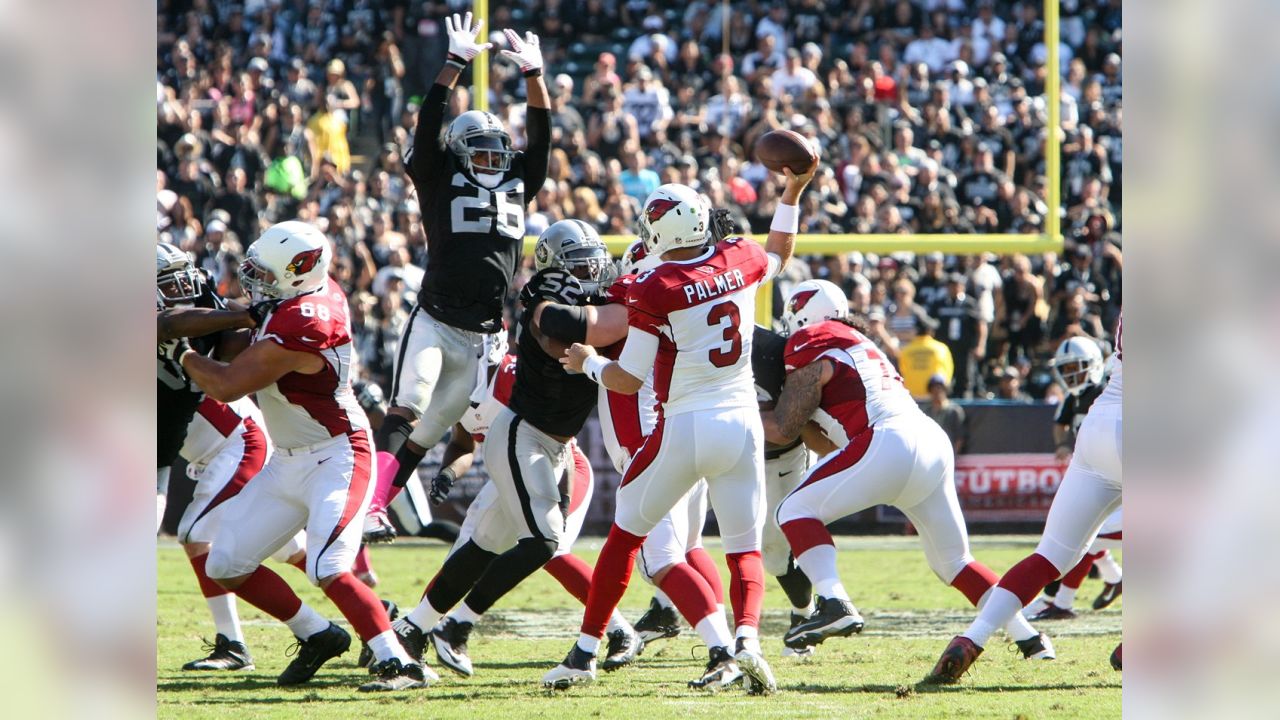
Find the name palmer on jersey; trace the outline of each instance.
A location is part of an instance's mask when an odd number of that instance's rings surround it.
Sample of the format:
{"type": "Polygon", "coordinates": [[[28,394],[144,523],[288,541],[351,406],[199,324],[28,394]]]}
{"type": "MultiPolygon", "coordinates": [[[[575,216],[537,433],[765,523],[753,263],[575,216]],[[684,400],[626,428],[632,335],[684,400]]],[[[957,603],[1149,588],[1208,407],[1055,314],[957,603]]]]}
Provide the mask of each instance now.
{"type": "Polygon", "coordinates": [[[711,278],[703,280],[696,280],[691,284],[685,286],[686,304],[692,305],[717,296],[739,290],[746,286],[747,282],[741,270],[736,267],[727,272],[718,274],[711,278]]]}

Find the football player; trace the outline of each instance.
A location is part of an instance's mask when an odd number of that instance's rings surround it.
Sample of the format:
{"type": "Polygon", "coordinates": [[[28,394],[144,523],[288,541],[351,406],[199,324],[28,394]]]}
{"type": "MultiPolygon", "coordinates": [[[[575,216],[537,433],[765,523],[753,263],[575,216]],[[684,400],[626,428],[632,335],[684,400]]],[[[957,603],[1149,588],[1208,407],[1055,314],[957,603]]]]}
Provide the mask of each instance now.
{"type": "MultiPolygon", "coordinates": [[[[1002,577],[968,629],[951,640],[925,681],[932,683],[955,683],[977,659],[994,630],[1017,615],[1049,581],[1062,576],[1083,557],[1105,519],[1120,506],[1122,477],[1121,454],[1122,420],[1122,316],[1116,331],[1116,352],[1110,379],[1082,422],[1070,464],[1051,505],[1042,538],[1035,552],[1014,566],[1002,577]]],[[[1119,670],[1121,650],[1118,646],[1112,657],[1112,666],[1119,670]]]]}
{"type": "MultiPolygon", "coordinates": [[[[509,403],[499,409],[489,424],[483,449],[485,464],[494,492],[493,504],[482,508],[473,536],[452,553],[426,591],[423,602],[396,626],[406,648],[421,653],[429,629],[440,661],[461,674],[471,675],[471,664],[466,655],[466,641],[475,622],[501,597],[552,559],[561,548],[567,549],[565,510],[574,494],[573,440],[596,405],[597,387],[588,377],[564,373],[559,361],[569,341],[584,328],[574,319],[584,317],[583,299],[598,292],[611,281],[614,267],[604,244],[590,226],[576,219],[554,223],[540,236],[534,254],[536,273],[521,292],[523,306],[516,341],[518,359],[509,403]],[[570,488],[561,491],[560,478],[566,478],[570,488]]],[[[445,493],[451,481],[446,466],[444,483],[433,482],[433,494],[445,493]]],[[[631,658],[640,649],[633,643],[631,658]]]]}
{"type": "Polygon", "coordinates": [[[737,629],[735,641],[709,593],[698,599],[704,608],[692,616],[718,620],[706,672],[692,685],[712,689],[741,676],[750,692],[770,693],[777,685],[760,649],[758,627],[764,587],[760,548],[764,509],[764,437],[750,365],[755,296],[758,285],[774,277],[791,257],[799,220],[797,203],[813,172],[798,176],[789,172],[765,248],[750,240],[736,237],[710,244],[709,208],[692,188],[675,184],[662,185],[646,199],[639,223],[639,235],[649,253],[662,259],[660,266],[639,275],[627,293],[629,330],[619,361],[609,361],[589,345],[574,343],[563,362],[570,369],[622,394],[637,394],[651,372],[659,407],[658,423],[627,467],[618,491],[616,518],[597,563],[580,637],[560,664],[543,677],[544,686],[563,688],[595,679],[595,657],[607,620],[625,591],[636,555],[648,534],[701,477],[707,479],[711,504],[716,510],[731,576],[730,597],[737,629]]]}
{"type": "Polygon", "coordinates": [[[295,220],[273,225],[249,247],[239,271],[241,285],[257,300],[278,300],[263,319],[251,345],[229,363],[206,357],[181,344],[170,355],[208,396],[229,403],[255,392],[276,450],[258,476],[224,506],[222,522],[206,561],[207,575],[290,627],[301,646],[297,656],[276,681],[283,686],[307,682],[324,662],[345,652],[350,646],[350,634],[302,603],[290,587],[261,563],[281,541],[306,528],[306,575],[333,601],[376,657],[378,679],[360,687],[364,690],[390,690],[425,686],[435,675],[408,657],[391,628],[387,613],[374,593],[352,574],[352,564],[360,544],[362,521],[376,480],[369,423],[352,390],[350,377],[353,355],[347,298],[339,285],[327,275],[332,253],[328,239],[315,227],[295,220]]]}
{"type": "Polygon", "coordinates": [[[463,414],[479,376],[483,336],[501,330],[504,299],[522,256],[526,204],[545,181],[550,152],[550,99],[542,76],[543,60],[538,37],[530,32],[522,39],[510,29],[504,32],[510,48],[501,54],[518,64],[525,78],[528,100],[525,151],[515,151],[510,136],[496,116],[482,111],[466,111],[451,122],[441,145],[440,130],[451,91],[466,66],[492,44],[477,42],[483,23],[469,13],[445,18],[449,47],[447,61],[423,102],[406,166],[420,202],[427,240],[427,259],[418,301],[403,331],[394,365],[388,414],[377,434],[378,469],[395,484],[379,492],[365,532],[368,540],[390,540],[395,534],[383,510],[422,459],[404,446],[411,435],[418,448],[432,448],[463,414]]]}
{"type": "MultiPolygon", "coordinates": [[[[209,656],[186,663],[183,670],[253,670],[254,665],[244,639],[233,594],[210,579],[205,572],[207,556],[226,501],[237,494],[268,460],[271,450],[261,412],[248,397],[226,404],[204,395],[174,361],[163,353],[158,356],[157,417],[158,468],[164,477],[179,455],[187,461],[187,472],[196,482],[193,496],[178,524],[178,539],[187,556],[214,621],[216,635],[209,656]]],[[[157,340],[164,345],[184,336],[201,352],[229,360],[244,347],[248,329],[255,326],[253,313],[228,309],[184,251],[166,243],[156,245],[158,319],[157,340]]],[[[295,536],[271,556],[282,562],[298,562],[303,548],[295,536]]]]}
{"type": "MultiPolygon", "coordinates": [[[[822,279],[798,283],[787,298],[784,321],[790,331],[786,349],[786,382],[774,412],[766,415],[766,436],[775,443],[789,442],[812,417],[836,448],[805,473],[802,482],[780,502],[775,516],[798,564],[814,584],[818,597],[816,610],[809,619],[790,628],[783,641],[797,649],[862,631],[863,621],[837,575],[835,545],[826,523],[882,503],[900,508],[918,530],[930,568],[940,580],[962,592],[972,604],[979,606],[996,581],[995,573],[970,555],[967,533],[954,486],[954,450],[942,429],[922,412],[891,365],[849,319],[848,299],[836,285],[822,279]]],[[[1053,658],[1053,647],[1020,616],[1008,621],[1008,629],[1025,658],[1053,658]]]]}

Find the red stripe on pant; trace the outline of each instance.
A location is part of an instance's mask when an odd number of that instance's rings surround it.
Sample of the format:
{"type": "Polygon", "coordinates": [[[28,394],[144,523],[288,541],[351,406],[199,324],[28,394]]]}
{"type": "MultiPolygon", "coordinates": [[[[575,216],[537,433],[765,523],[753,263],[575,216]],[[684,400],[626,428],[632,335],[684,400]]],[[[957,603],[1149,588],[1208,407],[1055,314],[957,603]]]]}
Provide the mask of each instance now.
{"type": "Polygon", "coordinates": [[[371,480],[373,455],[371,451],[366,430],[358,430],[347,435],[354,452],[354,460],[351,480],[348,487],[343,512],[336,526],[314,560],[317,568],[321,557],[343,532],[360,509],[371,480]]]}
{"type": "Polygon", "coordinates": [[[665,417],[659,411],[658,419],[654,429],[627,467],[621,480],[620,487],[626,485],[650,466],[654,461],[661,447],[665,428],[665,417]]]}
{"type": "Polygon", "coordinates": [[[1000,580],[998,585],[1016,595],[1024,606],[1030,603],[1047,584],[1062,574],[1048,559],[1038,553],[1034,553],[1011,568],[1000,580]]]}
{"type": "Polygon", "coordinates": [[[874,427],[869,427],[863,432],[856,436],[832,458],[815,468],[810,474],[788,497],[802,489],[852,467],[865,456],[874,435],[874,427]]]}
{"type": "Polygon", "coordinates": [[[730,587],[729,592],[734,614],[735,627],[758,627],[763,603],[764,589],[764,574],[761,553],[757,550],[740,553],[727,553],[726,557],[730,572],[730,587]]]}
{"type": "Polygon", "coordinates": [[[251,479],[260,473],[266,462],[268,448],[265,434],[251,418],[244,418],[244,431],[242,435],[244,442],[244,449],[241,459],[233,476],[211,500],[192,523],[191,528],[218,506],[238,494],[251,479]]]}
{"type": "Polygon", "coordinates": [[[644,537],[631,534],[613,524],[594,569],[581,629],[582,633],[598,638],[603,637],[609,618],[625,592],[634,566],[635,557],[644,541],[644,537]]]}

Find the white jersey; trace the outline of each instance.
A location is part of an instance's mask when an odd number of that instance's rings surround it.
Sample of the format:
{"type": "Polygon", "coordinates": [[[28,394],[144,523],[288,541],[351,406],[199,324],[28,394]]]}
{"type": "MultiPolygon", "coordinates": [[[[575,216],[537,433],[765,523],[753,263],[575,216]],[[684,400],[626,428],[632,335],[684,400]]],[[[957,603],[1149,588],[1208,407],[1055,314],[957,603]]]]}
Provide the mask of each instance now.
{"type": "Polygon", "coordinates": [[[1116,339],[1116,349],[1111,362],[1110,377],[1103,391],[1095,401],[1094,405],[1103,404],[1121,404],[1123,399],[1122,395],[1123,365],[1122,359],[1123,345],[1122,337],[1123,319],[1122,314],[1117,324],[1116,339]]]}
{"type": "Polygon", "coordinates": [[[757,286],[778,268],[756,242],[732,237],[688,261],[668,261],[638,276],[627,297],[630,330],[619,364],[633,377],[646,377],[652,369],[655,394],[665,417],[698,410],[758,407],[750,362],[757,286]]]}
{"type": "Polygon", "coordinates": [[[228,403],[222,403],[206,395],[201,401],[188,428],[181,455],[192,466],[204,465],[214,458],[224,447],[243,431],[246,422],[250,422],[265,431],[265,422],[259,408],[247,397],[228,403]]]}
{"type": "Polygon", "coordinates": [[[493,376],[487,383],[478,383],[471,396],[469,406],[459,421],[463,428],[479,440],[483,439],[499,410],[510,402],[511,392],[515,381],[517,357],[512,353],[504,356],[493,376]]]}

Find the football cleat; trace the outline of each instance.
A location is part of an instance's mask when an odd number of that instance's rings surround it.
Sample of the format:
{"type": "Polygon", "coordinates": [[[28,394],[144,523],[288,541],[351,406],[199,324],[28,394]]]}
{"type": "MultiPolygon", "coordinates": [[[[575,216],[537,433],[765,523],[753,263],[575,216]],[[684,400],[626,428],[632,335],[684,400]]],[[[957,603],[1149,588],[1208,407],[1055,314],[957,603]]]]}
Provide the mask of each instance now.
{"type": "Polygon", "coordinates": [[[407,617],[394,621],[391,627],[407,654],[416,661],[421,663],[427,641],[427,634],[407,617]]]}
{"type": "Polygon", "coordinates": [[[770,695],[777,691],[777,684],[770,667],[764,657],[758,650],[747,647],[743,638],[737,638],[736,651],[734,659],[742,673],[743,682],[749,695],[770,695]]]}
{"type": "Polygon", "coordinates": [[[1042,633],[1035,636],[1015,643],[1024,658],[1030,660],[1034,659],[1051,660],[1056,659],[1056,652],[1048,636],[1042,633]]]}
{"type": "Polygon", "coordinates": [[[208,656],[187,663],[182,666],[183,671],[254,670],[255,666],[244,643],[229,640],[224,634],[218,633],[212,645],[206,643],[205,649],[211,651],[208,656]]]}
{"type": "Polygon", "coordinates": [[[706,690],[712,692],[728,687],[742,679],[743,674],[727,647],[721,646],[711,647],[709,653],[709,660],[705,670],[701,677],[688,683],[689,688],[706,690]]]}
{"type": "Polygon", "coordinates": [[[817,597],[817,610],[808,619],[792,627],[784,637],[784,644],[795,649],[815,646],[830,637],[842,637],[861,632],[864,626],[863,619],[851,602],[842,599],[817,597]]]}
{"type": "MultiPolygon", "coordinates": [[[[811,658],[814,654],[815,650],[814,646],[806,646],[795,648],[783,645],[782,657],[790,658],[803,659],[811,658]]],[[[790,626],[789,630],[808,620],[807,616],[802,615],[792,612],[790,615],[790,626]]]]}
{"type": "Polygon", "coordinates": [[[277,684],[283,686],[297,685],[309,681],[325,662],[346,652],[350,648],[351,637],[345,630],[331,622],[328,628],[315,634],[304,640],[300,638],[293,648],[297,648],[297,655],[294,659],[277,678],[277,684]]]}
{"type": "Polygon", "coordinates": [[[1101,610],[1111,605],[1122,593],[1122,581],[1115,583],[1106,583],[1102,591],[1092,603],[1093,610],[1101,610]]]}
{"type": "Polygon", "coordinates": [[[675,609],[670,607],[664,607],[655,599],[651,599],[649,609],[632,625],[646,645],[656,640],[676,637],[681,633],[675,609]]]}
{"type": "Polygon", "coordinates": [[[474,624],[467,622],[460,622],[450,617],[446,617],[429,633],[438,659],[447,667],[463,677],[471,677],[473,673],[472,663],[467,654],[467,644],[474,624]]]}
{"type": "Polygon", "coordinates": [[[1022,609],[1021,613],[1024,618],[1031,618],[1054,603],[1052,597],[1041,596],[1032,601],[1032,602],[1022,609]]]}
{"type": "MultiPolygon", "coordinates": [[[[362,643],[362,648],[357,660],[357,667],[369,668],[371,673],[375,672],[374,655],[366,643],[362,643]]],[[[381,602],[388,616],[388,620],[394,623],[399,614],[398,607],[394,602],[383,599],[381,602]]]]}
{"type": "Polygon", "coordinates": [[[611,672],[634,662],[643,650],[645,645],[644,641],[634,629],[619,628],[607,634],[607,644],[606,657],[600,667],[606,672],[611,672]]]}
{"type": "Polygon", "coordinates": [[[438,676],[421,664],[412,662],[405,664],[396,658],[391,658],[375,665],[373,672],[378,678],[362,685],[357,690],[365,692],[392,691],[415,688],[426,687],[431,682],[438,680],[438,676]]]}
{"type": "Polygon", "coordinates": [[[1115,671],[1122,671],[1122,643],[1116,647],[1110,657],[1110,664],[1115,671]]]}
{"type": "Polygon", "coordinates": [[[370,510],[365,516],[363,528],[363,542],[368,544],[373,543],[390,543],[396,538],[397,533],[385,510],[370,510]]]}
{"type": "Polygon", "coordinates": [[[577,684],[582,684],[594,682],[596,678],[596,657],[582,649],[575,642],[571,649],[562,662],[542,677],[542,687],[563,690],[577,684]]]}
{"type": "Polygon", "coordinates": [[[1076,613],[1072,609],[1062,608],[1050,603],[1050,605],[1027,619],[1033,622],[1055,620],[1072,619],[1076,617],[1076,613]]]}
{"type": "Polygon", "coordinates": [[[952,684],[957,682],[982,653],[983,649],[968,638],[963,636],[955,636],[944,651],[930,674],[923,679],[926,684],[952,684]]]}

